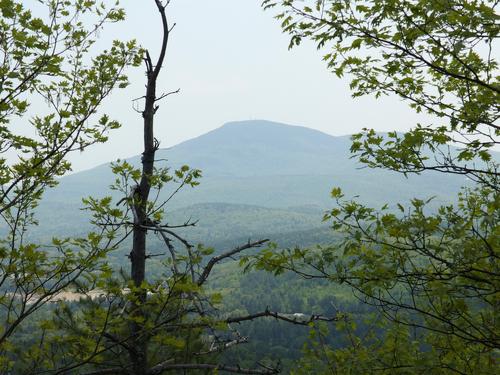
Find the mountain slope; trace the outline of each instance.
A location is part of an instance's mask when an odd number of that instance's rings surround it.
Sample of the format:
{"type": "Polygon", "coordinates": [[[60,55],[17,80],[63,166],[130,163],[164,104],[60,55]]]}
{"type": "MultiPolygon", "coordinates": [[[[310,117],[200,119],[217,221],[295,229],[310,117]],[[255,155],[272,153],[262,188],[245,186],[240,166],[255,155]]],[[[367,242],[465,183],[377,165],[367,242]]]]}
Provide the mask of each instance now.
{"type": "Polygon", "coordinates": [[[219,176],[246,177],[250,176],[281,175],[331,174],[343,166],[333,165],[336,159],[345,159],[346,153],[350,145],[349,137],[333,137],[318,131],[303,127],[287,125],[265,121],[245,121],[229,123],[202,136],[180,144],[168,150],[160,150],[159,155],[175,162],[181,161],[188,164],[192,164],[204,171],[207,176],[219,176]]]}
{"type": "MultiPolygon", "coordinates": [[[[227,124],[211,132],[168,149],[161,149],[156,153],[160,164],[176,167],[185,164],[203,171],[200,187],[182,191],[170,205],[170,209],[181,209],[197,204],[212,203],[261,206],[270,209],[287,209],[291,207],[314,206],[319,212],[333,206],[328,194],[334,186],[341,186],[348,196],[359,195],[361,200],[378,206],[386,202],[403,202],[414,197],[425,198],[436,195],[436,202],[450,201],[465,181],[463,177],[430,173],[405,179],[401,174],[382,170],[364,169],[349,155],[350,137],[335,137],[307,128],[265,121],[245,121],[227,124]]],[[[110,195],[107,187],[114,179],[108,164],[62,178],[58,187],[47,192],[39,209],[43,231],[49,232],[53,221],[49,219],[55,209],[61,213],[63,224],[59,231],[80,228],[87,220],[84,213],[78,210],[82,197],[90,195],[99,196],[110,195]]],[[[140,156],[128,159],[135,165],[140,165],[140,156]]],[[[284,232],[277,223],[274,232],[284,232]]],[[[204,214],[198,210],[201,218],[204,214]]]]}

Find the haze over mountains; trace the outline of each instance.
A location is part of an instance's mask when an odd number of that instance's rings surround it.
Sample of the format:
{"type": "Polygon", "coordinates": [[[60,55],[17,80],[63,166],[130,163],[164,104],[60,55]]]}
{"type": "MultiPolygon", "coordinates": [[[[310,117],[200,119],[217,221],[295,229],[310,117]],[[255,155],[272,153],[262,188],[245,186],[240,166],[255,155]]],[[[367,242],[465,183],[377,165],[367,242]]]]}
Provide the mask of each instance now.
{"type": "MultiPolygon", "coordinates": [[[[438,173],[430,173],[406,179],[403,175],[387,171],[364,168],[354,159],[350,158],[349,148],[351,143],[349,136],[335,137],[312,129],[266,121],[231,122],[211,132],[168,149],[161,149],[156,153],[160,164],[175,167],[185,164],[203,171],[201,185],[193,189],[187,187],[170,203],[171,217],[179,219],[191,216],[200,219],[200,230],[208,235],[215,225],[228,232],[228,236],[242,232],[241,236],[248,236],[248,232],[287,232],[308,231],[321,226],[322,211],[334,206],[329,194],[333,186],[341,186],[348,197],[359,195],[361,200],[373,205],[381,205],[386,202],[404,202],[414,197],[427,198],[435,195],[437,202],[451,201],[465,181],[461,176],[445,176],[438,173]]],[[[57,232],[71,233],[82,229],[88,221],[84,212],[80,211],[82,197],[91,195],[98,197],[112,194],[107,187],[115,180],[108,164],[62,178],[58,187],[47,192],[39,209],[41,226],[40,230],[47,233],[55,232],[49,217],[56,211],[64,223],[64,228],[58,228],[57,232]]],[[[128,160],[139,166],[140,157],[136,156],[128,160]]]]}

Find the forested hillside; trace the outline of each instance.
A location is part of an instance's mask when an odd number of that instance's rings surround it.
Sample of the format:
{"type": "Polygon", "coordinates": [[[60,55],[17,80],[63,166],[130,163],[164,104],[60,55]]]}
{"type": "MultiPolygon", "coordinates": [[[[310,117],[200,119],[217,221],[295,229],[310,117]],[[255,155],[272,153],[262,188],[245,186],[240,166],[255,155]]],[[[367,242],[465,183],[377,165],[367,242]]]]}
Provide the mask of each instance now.
{"type": "MultiPolygon", "coordinates": [[[[335,137],[311,129],[265,121],[246,121],[227,124],[211,132],[168,149],[160,149],[157,154],[158,164],[174,169],[185,164],[202,170],[201,184],[193,189],[185,189],[169,202],[168,209],[171,214],[169,221],[183,220],[182,215],[198,220],[201,230],[195,239],[203,240],[203,228],[209,228],[212,233],[204,242],[211,242],[215,237],[222,239],[230,237],[239,238],[244,226],[252,233],[283,233],[320,227],[323,213],[333,205],[330,192],[334,186],[340,186],[352,196],[359,196],[362,201],[372,205],[382,205],[388,202],[403,202],[414,197],[427,198],[434,197],[434,205],[453,201],[461,186],[468,183],[466,177],[458,176],[448,179],[437,173],[430,173],[419,176],[407,176],[394,172],[368,169],[351,157],[349,136],[335,137]],[[247,211],[241,205],[257,206],[247,211]],[[284,217],[286,212],[290,213],[288,220],[284,217]],[[256,210],[262,210],[257,216],[256,210]]],[[[115,180],[110,165],[104,164],[93,169],[63,177],[57,187],[46,192],[38,211],[40,225],[37,231],[56,234],[83,233],[89,222],[88,215],[80,210],[82,198],[89,196],[100,197],[115,193],[106,188],[115,180]],[[61,219],[56,222],[49,219],[53,210],[58,210],[61,219]]],[[[137,156],[127,160],[137,166],[141,159],[137,156]]],[[[166,188],[161,194],[160,199],[168,196],[169,192],[166,188]]]]}

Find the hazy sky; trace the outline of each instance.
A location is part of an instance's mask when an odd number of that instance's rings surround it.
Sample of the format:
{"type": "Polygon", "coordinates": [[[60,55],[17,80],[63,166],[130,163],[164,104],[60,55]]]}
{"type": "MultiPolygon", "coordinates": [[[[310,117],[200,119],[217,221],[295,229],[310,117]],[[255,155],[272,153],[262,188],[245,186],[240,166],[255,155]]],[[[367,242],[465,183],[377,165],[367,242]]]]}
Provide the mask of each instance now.
{"type": "MultiPolygon", "coordinates": [[[[320,54],[310,42],[288,52],[288,37],[282,34],[278,23],[270,11],[264,12],[260,6],[261,0],[173,0],[167,9],[170,22],[175,22],[176,26],[171,36],[166,62],[159,83],[159,93],[180,88],[182,92],[163,102],[156,118],[156,136],[161,142],[161,147],[168,147],[210,131],[230,121],[254,119],[263,119],[310,127],[334,135],[352,134],[364,127],[372,127],[378,130],[405,130],[417,121],[416,115],[396,98],[376,99],[369,98],[352,99],[348,87],[348,79],[339,79],[327,70],[320,54]]],[[[111,134],[110,141],[72,158],[75,170],[85,169],[106,162],[140,153],[142,124],[140,115],[133,111],[131,99],[144,94],[144,66],[130,72],[131,87],[116,93],[105,104],[105,111],[122,122],[124,126],[111,134]]],[[[98,46],[104,47],[111,39],[125,39],[136,38],[156,58],[161,36],[161,22],[153,0],[121,0],[128,16],[125,22],[107,27],[101,34],[98,46]]]]}

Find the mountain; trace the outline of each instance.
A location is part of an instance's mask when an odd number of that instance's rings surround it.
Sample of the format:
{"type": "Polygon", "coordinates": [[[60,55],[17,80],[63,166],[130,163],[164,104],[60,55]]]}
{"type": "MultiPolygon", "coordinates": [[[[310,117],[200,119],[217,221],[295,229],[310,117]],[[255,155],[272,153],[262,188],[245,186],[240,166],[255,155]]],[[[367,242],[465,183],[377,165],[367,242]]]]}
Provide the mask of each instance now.
{"type": "MultiPolygon", "coordinates": [[[[414,197],[426,198],[434,196],[437,203],[451,201],[465,181],[463,177],[430,173],[407,178],[394,172],[364,168],[355,160],[350,158],[349,148],[351,143],[349,136],[336,137],[308,128],[266,121],[244,121],[229,123],[204,135],[167,149],[159,149],[156,155],[160,165],[175,167],[185,164],[203,171],[201,185],[193,189],[187,188],[172,201],[169,207],[173,216],[184,213],[187,217],[191,209],[200,220],[200,226],[204,226],[204,218],[226,212],[223,226],[227,232],[238,232],[250,226],[249,220],[254,219],[258,222],[252,225],[253,230],[269,232],[301,231],[320,226],[322,212],[334,205],[328,194],[334,186],[341,186],[348,197],[359,195],[361,200],[373,205],[381,205],[386,202],[404,202],[414,197]],[[244,222],[235,223],[228,219],[227,210],[236,210],[244,222]],[[296,224],[282,220],[284,213],[290,218],[297,216],[302,218],[296,224]],[[280,218],[270,231],[272,217],[280,218]],[[245,210],[259,212],[259,215],[245,215],[245,210]]],[[[107,187],[115,179],[107,163],[95,168],[61,178],[59,186],[47,192],[39,209],[41,233],[63,232],[69,233],[84,229],[88,220],[83,212],[77,209],[81,206],[81,198],[89,195],[98,196],[111,195],[107,187]],[[51,218],[54,211],[59,212],[58,228],[52,228],[54,222],[51,218]]],[[[139,165],[140,157],[136,156],[127,160],[135,165],[139,165]]]]}

